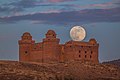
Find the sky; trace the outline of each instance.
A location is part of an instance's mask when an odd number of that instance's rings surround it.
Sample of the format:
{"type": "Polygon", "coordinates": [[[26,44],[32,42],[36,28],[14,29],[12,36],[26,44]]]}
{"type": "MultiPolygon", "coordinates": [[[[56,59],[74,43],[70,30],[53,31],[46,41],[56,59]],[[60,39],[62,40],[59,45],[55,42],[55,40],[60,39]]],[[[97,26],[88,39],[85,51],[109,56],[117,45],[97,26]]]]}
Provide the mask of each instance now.
{"type": "Polygon", "coordinates": [[[84,41],[89,41],[90,38],[95,38],[99,44],[99,58],[100,62],[113,60],[118,59],[120,59],[120,0],[0,0],[0,60],[18,60],[19,56],[19,51],[18,40],[20,40],[23,33],[26,32],[30,32],[33,37],[33,40],[36,40],[36,43],[41,42],[44,37],[45,37],[45,33],[50,29],[54,30],[57,34],[57,37],[60,38],[60,43],[63,44],[68,41],[71,40],[69,33],[71,28],[76,25],[82,26],[86,29],[87,35],[84,41]]]}

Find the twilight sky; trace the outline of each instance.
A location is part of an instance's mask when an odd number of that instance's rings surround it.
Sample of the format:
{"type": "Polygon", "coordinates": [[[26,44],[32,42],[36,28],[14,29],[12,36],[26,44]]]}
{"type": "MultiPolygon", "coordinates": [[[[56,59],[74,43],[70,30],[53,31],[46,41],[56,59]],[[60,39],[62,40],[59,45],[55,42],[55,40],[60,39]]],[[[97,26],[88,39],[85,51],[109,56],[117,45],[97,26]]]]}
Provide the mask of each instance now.
{"type": "Polygon", "coordinates": [[[21,37],[24,32],[30,32],[36,42],[40,42],[45,37],[45,33],[46,33],[48,29],[53,29],[57,33],[57,37],[61,39],[60,43],[64,43],[67,41],[71,40],[69,33],[70,29],[75,25],[83,25],[87,32],[87,35],[84,41],[88,41],[91,38],[95,38],[98,42],[100,44],[99,51],[99,58],[100,62],[111,60],[118,59],[120,58],[120,0],[0,0],[0,59],[5,60],[18,60],[18,41],[21,37]]]}

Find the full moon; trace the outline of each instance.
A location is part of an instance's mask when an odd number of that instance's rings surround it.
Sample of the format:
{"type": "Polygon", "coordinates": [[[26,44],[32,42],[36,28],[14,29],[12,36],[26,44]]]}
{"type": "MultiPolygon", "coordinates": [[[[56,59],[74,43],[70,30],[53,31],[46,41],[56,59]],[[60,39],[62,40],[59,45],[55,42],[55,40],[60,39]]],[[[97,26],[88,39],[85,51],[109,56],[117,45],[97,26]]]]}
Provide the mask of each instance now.
{"type": "Polygon", "coordinates": [[[86,34],[86,32],[84,28],[80,26],[74,26],[70,31],[70,37],[71,37],[73,41],[81,41],[85,38],[86,34]]]}

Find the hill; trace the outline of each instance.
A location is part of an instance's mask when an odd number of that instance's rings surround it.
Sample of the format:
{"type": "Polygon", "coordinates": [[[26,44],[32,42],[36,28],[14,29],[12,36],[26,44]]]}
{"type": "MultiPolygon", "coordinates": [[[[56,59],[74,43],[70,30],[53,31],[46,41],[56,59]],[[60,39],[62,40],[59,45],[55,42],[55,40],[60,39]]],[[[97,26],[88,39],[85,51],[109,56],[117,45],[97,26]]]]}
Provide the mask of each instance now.
{"type": "Polygon", "coordinates": [[[103,64],[111,64],[116,65],[120,67],[120,59],[111,61],[103,62],[103,64]]]}
{"type": "Polygon", "coordinates": [[[115,65],[105,64],[95,64],[88,62],[83,62],[77,61],[66,63],[59,63],[55,64],[51,63],[51,64],[44,63],[40,63],[30,62],[32,63],[25,62],[9,61],[0,61],[0,80],[120,80],[120,67],[114,66],[115,65]]]}

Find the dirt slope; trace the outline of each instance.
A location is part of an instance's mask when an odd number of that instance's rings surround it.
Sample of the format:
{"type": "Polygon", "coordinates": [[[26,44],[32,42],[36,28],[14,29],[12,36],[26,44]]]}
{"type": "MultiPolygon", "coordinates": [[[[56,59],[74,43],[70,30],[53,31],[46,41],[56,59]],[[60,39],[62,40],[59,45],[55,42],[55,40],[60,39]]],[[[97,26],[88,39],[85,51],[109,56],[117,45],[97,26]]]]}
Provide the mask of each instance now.
{"type": "Polygon", "coordinates": [[[36,62],[32,63],[23,62],[11,61],[0,61],[0,80],[120,80],[120,67],[114,66],[115,65],[103,64],[94,64],[87,62],[82,62],[78,61],[66,63],[60,63],[56,64],[50,63],[52,64],[38,63],[34,63],[36,62]]]}

